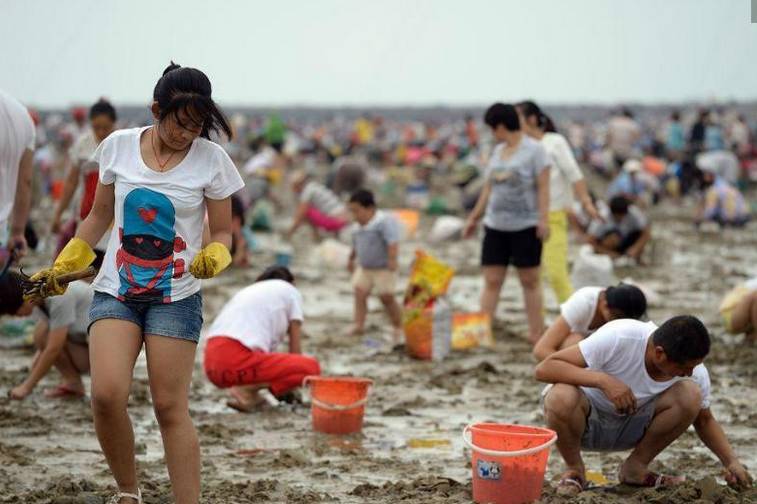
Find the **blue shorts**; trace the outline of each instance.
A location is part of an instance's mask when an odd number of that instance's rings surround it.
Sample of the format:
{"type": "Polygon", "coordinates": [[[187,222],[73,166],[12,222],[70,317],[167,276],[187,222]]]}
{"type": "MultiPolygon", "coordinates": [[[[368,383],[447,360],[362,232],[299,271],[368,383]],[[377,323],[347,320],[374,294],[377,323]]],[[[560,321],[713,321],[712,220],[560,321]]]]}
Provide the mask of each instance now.
{"type": "Polygon", "coordinates": [[[89,314],[90,318],[89,329],[95,321],[106,319],[113,319],[129,321],[139,326],[144,334],[164,336],[187,340],[196,343],[198,342],[203,321],[202,312],[202,297],[200,292],[175,302],[163,304],[144,303],[125,301],[121,301],[107,293],[95,291],[89,314]]]}

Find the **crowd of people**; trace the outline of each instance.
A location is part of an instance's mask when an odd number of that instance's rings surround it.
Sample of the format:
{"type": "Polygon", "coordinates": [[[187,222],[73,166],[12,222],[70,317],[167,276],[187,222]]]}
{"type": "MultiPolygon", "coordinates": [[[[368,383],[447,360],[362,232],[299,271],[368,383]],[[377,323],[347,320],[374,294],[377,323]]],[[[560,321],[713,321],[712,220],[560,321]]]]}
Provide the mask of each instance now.
{"type": "MultiPolygon", "coordinates": [[[[620,469],[620,481],[639,486],[675,485],[680,479],[648,470],[649,463],[691,425],[724,466],[729,484],[748,485],[751,480],[710,409],[711,386],[704,362],[712,344],[707,328],[693,315],[681,315],[658,324],[645,320],[647,302],[640,288],[627,284],[590,286],[574,290],[569,273],[571,234],[599,254],[643,264],[654,226],[649,209],[660,201],[693,201],[698,207],[691,224],[744,227],[752,212],[742,192],[756,173],[752,129],[744,117],[726,110],[698,110],[693,122],[679,112],[638,122],[629,108],[591,124],[568,118],[558,124],[533,101],[491,104],[478,121],[472,117],[439,121],[401,121],[372,116],[311,121],[225,115],[211,95],[210,79],[201,71],[171,63],[156,83],[146,124],[123,120],[109,101],[100,98],[87,110],[75,109],[69,123],[59,115],[31,112],[9,95],[0,92],[0,240],[8,266],[33,250],[54,256],[53,264],[30,277],[44,284],[50,297],[28,296],[23,275],[11,268],[0,277],[0,314],[35,317],[34,354],[26,380],[8,392],[16,401],[26,398],[53,367],[60,373],[60,384],[44,393],[51,398],[90,396],[97,436],[119,491],[112,502],[142,502],[136,472],[134,436],[126,407],[135,363],[144,346],[155,414],[162,436],[175,502],[195,504],[200,494],[200,449],[189,413],[190,387],[202,321],[201,279],[213,278],[229,267],[248,268],[256,246],[254,231],[279,229],[283,240],[292,240],[305,225],[312,231],[308,244],[350,231],[349,267],[354,295],[354,337],[365,333],[368,296],[375,292],[389,317],[394,344],[402,344],[402,309],[396,298],[401,222],[387,209],[405,205],[424,212],[466,215],[461,237],[482,236],[480,309],[494,320],[509,266],[513,265],[523,292],[529,340],[534,346],[536,379],[550,384],[543,395],[546,424],[558,433],[557,446],[567,466],[558,491],[576,494],[587,487],[581,450],[633,450],[620,469]],[[551,325],[545,322],[543,279],[562,307],[551,325]],[[97,276],[65,285],[59,276],[95,266],[97,276]],[[588,188],[586,167],[608,183],[604,198],[588,188]],[[85,390],[82,375],[91,374],[91,390],[85,390]],[[41,244],[56,242],[55,251],[41,244]]],[[[210,324],[203,360],[207,380],[228,392],[228,406],[247,413],[296,393],[306,376],[321,374],[320,362],[302,352],[305,303],[290,268],[274,264],[229,299],[210,324]]],[[[757,285],[753,279],[730,292],[720,307],[727,330],[757,340],[757,285]]]]}

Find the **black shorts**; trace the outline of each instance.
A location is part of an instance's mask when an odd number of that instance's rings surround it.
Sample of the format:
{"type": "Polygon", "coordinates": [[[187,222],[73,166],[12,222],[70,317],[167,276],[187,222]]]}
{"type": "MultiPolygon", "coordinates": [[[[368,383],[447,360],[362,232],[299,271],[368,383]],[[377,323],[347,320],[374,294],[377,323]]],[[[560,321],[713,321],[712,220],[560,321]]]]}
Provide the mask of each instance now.
{"type": "Polygon", "coordinates": [[[511,264],[518,268],[525,268],[538,267],[541,261],[542,247],[542,242],[537,236],[535,226],[518,231],[501,231],[485,227],[485,234],[482,247],[481,266],[507,266],[511,264]]]}

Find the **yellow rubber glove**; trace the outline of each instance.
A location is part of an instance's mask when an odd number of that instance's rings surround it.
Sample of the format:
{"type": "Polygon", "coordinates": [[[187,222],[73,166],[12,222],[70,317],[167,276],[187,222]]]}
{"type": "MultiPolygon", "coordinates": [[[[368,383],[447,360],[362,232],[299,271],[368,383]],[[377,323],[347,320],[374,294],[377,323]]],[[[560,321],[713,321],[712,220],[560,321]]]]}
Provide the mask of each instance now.
{"type": "Polygon", "coordinates": [[[39,271],[30,278],[31,281],[46,280],[46,291],[51,295],[63,295],[66,291],[68,285],[59,285],[56,278],[61,275],[85,269],[95,260],[96,256],[90,245],[80,238],[72,238],[67,244],[57,257],[52,267],[39,271]]]}
{"type": "Polygon", "coordinates": [[[214,242],[209,244],[196,255],[191,264],[189,270],[194,277],[200,279],[212,278],[225,269],[232,262],[232,258],[227,247],[219,242],[214,242]]]}

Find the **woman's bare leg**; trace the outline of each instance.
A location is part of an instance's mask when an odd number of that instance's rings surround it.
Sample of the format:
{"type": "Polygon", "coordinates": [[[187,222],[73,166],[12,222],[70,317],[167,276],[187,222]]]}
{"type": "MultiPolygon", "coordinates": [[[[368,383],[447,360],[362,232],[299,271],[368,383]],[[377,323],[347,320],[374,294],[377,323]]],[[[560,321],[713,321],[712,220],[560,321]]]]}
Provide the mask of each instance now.
{"type": "Polygon", "coordinates": [[[198,437],[189,414],[188,401],[189,390],[195,361],[196,344],[187,340],[154,335],[147,335],[145,339],[148,371],[154,410],[159,424],[163,440],[166,462],[176,504],[198,504],[200,495],[200,454],[198,437]]]}
{"type": "MultiPolygon", "coordinates": [[[[142,346],[142,336],[140,327],[130,322],[113,319],[104,319],[95,322],[90,329],[90,343],[89,347],[92,379],[92,408],[96,433],[106,459],[120,491],[128,493],[136,493],[138,487],[135,461],[133,428],[127,412],[127,405],[132,379],[134,364],[142,346]]],[[[121,502],[131,502],[123,498],[121,502]]]]}

